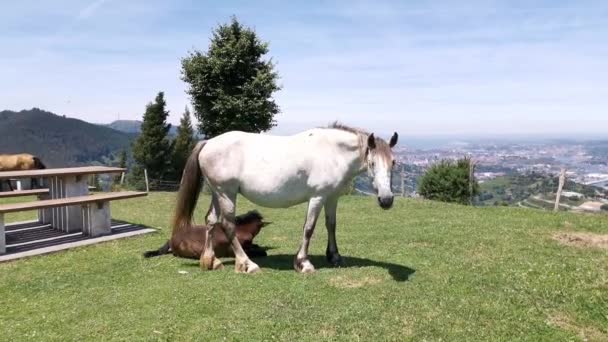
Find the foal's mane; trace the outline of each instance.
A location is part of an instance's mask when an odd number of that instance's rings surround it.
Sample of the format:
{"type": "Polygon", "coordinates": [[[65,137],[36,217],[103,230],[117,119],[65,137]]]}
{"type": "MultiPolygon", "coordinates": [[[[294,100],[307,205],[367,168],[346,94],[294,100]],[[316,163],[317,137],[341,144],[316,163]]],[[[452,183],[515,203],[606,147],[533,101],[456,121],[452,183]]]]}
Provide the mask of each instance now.
{"type": "Polygon", "coordinates": [[[243,225],[258,221],[260,222],[263,221],[263,217],[257,210],[253,210],[241,215],[240,215],[235,218],[235,221],[236,225],[243,225]]]}

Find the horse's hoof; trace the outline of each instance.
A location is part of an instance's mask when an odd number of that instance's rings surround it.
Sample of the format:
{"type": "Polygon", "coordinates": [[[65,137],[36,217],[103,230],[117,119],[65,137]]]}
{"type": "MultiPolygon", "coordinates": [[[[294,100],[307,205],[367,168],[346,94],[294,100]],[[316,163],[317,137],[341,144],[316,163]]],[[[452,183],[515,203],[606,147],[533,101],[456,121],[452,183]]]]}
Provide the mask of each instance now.
{"type": "Polygon", "coordinates": [[[235,272],[240,273],[246,273],[251,274],[256,273],[260,271],[260,267],[256,264],[250,260],[249,260],[245,262],[236,262],[235,265],[235,272]]]}
{"type": "Polygon", "coordinates": [[[208,257],[202,256],[200,265],[202,270],[216,270],[223,269],[224,266],[220,260],[214,256],[212,257],[208,257]]]}
{"type": "Polygon", "coordinates": [[[337,253],[331,254],[327,253],[326,256],[327,261],[334,267],[340,267],[344,266],[344,263],[342,257],[337,253]]]}
{"type": "Polygon", "coordinates": [[[297,260],[297,258],[294,264],[294,267],[297,272],[306,274],[315,272],[315,268],[314,267],[310,261],[305,259],[303,260],[297,260]]]}

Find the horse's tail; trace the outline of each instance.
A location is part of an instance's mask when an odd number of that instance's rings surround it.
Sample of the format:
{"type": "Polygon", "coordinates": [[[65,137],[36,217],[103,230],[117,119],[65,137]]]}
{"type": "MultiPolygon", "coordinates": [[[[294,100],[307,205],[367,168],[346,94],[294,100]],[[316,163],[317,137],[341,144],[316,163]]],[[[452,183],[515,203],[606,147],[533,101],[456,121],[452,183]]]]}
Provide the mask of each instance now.
{"type": "Polygon", "coordinates": [[[173,222],[173,234],[191,226],[193,213],[202,187],[202,172],[199,163],[199,155],[202,149],[205,145],[207,141],[204,140],[197,143],[188,159],[184,168],[179,189],[173,222]]]}
{"type": "Polygon", "coordinates": [[[37,169],[46,169],[46,167],[44,163],[37,157],[36,156],[32,156],[34,168],[37,169]]]}
{"type": "Polygon", "coordinates": [[[157,250],[147,251],[143,253],[144,258],[149,258],[167,254],[171,253],[170,252],[170,241],[168,240],[167,242],[158,249],[157,250]]]}

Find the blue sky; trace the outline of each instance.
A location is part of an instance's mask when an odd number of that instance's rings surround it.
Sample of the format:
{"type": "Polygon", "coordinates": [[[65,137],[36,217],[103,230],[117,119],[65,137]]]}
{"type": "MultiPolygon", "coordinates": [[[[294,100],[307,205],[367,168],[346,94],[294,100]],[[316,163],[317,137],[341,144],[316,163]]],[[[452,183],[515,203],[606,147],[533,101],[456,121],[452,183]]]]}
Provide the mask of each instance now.
{"type": "Polygon", "coordinates": [[[270,55],[277,64],[283,88],[275,97],[283,112],[277,116],[277,133],[289,133],[338,119],[347,123],[387,134],[394,130],[412,136],[509,134],[608,133],[608,1],[204,1],[128,1],[124,0],[64,1],[4,0],[0,14],[0,108],[17,110],[36,107],[94,122],[108,122],[118,119],[140,119],[147,103],[161,90],[165,91],[171,115],[170,121],[176,123],[189,101],[180,77],[180,59],[193,49],[207,50],[211,29],[234,14],[245,24],[254,28],[263,39],[270,42],[270,55]]]}

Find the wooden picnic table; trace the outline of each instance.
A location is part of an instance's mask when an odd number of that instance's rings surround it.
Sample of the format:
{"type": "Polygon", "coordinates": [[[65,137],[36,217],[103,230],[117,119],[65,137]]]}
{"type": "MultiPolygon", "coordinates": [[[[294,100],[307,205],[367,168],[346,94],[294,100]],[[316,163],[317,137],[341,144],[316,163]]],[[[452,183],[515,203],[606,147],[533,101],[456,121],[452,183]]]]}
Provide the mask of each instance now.
{"type": "MultiPolygon", "coordinates": [[[[40,199],[60,199],[64,198],[84,196],[89,194],[88,180],[88,176],[96,174],[121,173],[127,171],[123,168],[100,166],[84,166],[86,167],[53,168],[33,170],[11,171],[0,172],[0,180],[7,179],[32,178],[43,178],[43,185],[48,188],[48,194],[44,194],[40,195],[40,199]]],[[[77,231],[82,231],[85,218],[80,206],[74,205],[70,206],[38,209],[38,219],[40,223],[49,224],[56,229],[69,233],[77,231]]]]}
{"type": "Polygon", "coordinates": [[[0,179],[43,178],[46,189],[24,190],[9,192],[1,197],[22,196],[30,194],[39,196],[39,201],[23,203],[0,205],[0,255],[6,252],[4,213],[31,210],[38,210],[38,220],[40,224],[49,225],[54,229],[67,233],[81,232],[86,235],[95,236],[111,234],[111,218],[109,201],[145,196],[147,192],[139,192],[129,191],[104,193],[89,195],[88,176],[96,174],[121,173],[126,172],[124,168],[97,166],[82,167],[0,172],[0,179]]]}

